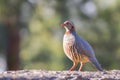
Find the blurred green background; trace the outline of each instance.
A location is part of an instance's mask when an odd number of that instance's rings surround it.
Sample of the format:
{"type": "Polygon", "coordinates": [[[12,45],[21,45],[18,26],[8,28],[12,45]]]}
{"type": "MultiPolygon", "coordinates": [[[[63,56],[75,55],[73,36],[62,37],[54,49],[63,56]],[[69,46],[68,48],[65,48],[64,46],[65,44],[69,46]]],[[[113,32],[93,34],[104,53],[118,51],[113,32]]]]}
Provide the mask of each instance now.
{"type": "MultiPolygon", "coordinates": [[[[96,56],[103,68],[104,69],[109,70],[116,69],[120,69],[120,0],[0,0],[0,71],[8,70],[29,69],[35,69],[56,70],[67,70],[72,66],[72,62],[67,58],[63,51],[62,42],[63,37],[65,30],[59,25],[62,23],[66,20],[71,20],[75,23],[77,33],[91,44],[95,52],[96,56]]],[[[89,63],[84,66],[84,70],[95,70],[95,68],[89,63]]]]}

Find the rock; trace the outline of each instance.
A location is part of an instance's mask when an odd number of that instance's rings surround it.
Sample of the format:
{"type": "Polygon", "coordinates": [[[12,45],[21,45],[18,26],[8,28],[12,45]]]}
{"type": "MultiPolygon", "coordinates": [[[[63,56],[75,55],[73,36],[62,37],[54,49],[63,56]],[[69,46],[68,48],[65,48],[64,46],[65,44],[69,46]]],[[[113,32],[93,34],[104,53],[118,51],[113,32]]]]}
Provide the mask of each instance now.
{"type": "Polygon", "coordinates": [[[104,72],[95,71],[97,72],[93,71],[95,72],[88,71],[84,71],[80,72],[76,71],[55,71],[39,70],[19,70],[17,71],[10,71],[0,72],[0,80],[120,80],[120,70],[102,71],[104,72]]]}

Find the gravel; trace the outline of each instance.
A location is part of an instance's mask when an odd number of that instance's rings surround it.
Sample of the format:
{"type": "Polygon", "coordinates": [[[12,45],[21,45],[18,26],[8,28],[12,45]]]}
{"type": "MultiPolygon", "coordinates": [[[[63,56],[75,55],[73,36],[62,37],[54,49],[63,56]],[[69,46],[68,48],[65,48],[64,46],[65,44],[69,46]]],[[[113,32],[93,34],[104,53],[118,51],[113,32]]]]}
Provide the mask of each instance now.
{"type": "Polygon", "coordinates": [[[89,71],[84,71],[80,72],[76,71],[55,71],[39,70],[20,70],[18,71],[10,71],[0,72],[0,80],[120,80],[120,70],[102,71],[104,72],[94,71],[95,72],[89,71]]]}

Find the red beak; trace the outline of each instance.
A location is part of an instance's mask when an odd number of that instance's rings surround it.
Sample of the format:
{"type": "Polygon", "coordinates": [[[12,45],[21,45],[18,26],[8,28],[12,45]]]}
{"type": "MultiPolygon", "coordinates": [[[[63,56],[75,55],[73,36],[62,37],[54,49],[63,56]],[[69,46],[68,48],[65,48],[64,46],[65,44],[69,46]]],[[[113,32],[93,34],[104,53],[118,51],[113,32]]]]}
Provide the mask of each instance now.
{"type": "Polygon", "coordinates": [[[60,25],[63,27],[66,25],[64,23],[60,25]]]}

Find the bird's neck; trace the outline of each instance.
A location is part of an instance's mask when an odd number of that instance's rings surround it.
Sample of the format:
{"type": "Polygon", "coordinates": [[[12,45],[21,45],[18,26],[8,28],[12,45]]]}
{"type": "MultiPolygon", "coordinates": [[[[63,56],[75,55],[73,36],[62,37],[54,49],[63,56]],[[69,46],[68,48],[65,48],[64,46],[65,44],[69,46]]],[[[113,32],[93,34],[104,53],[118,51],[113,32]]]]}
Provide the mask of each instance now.
{"type": "Polygon", "coordinates": [[[65,34],[68,35],[69,34],[76,33],[75,29],[73,28],[70,30],[66,30],[65,34]]]}

